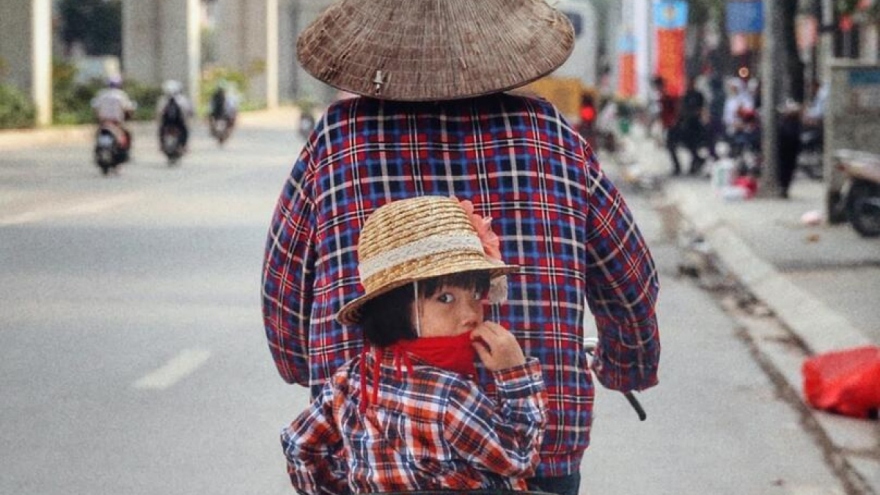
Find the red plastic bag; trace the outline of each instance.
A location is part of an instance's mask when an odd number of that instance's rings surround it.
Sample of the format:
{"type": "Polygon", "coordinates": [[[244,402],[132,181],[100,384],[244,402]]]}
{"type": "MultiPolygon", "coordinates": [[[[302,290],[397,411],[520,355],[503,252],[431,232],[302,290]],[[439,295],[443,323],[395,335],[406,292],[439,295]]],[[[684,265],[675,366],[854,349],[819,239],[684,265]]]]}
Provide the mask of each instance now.
{"type": "Polygon", "coordinates": [[[804,382],[804,393],[809,404],[815,408],[825,410],[852,417],[876,419],[880,408],[880,346],[867,346],[816,355],[806,360],[802,367],[804,382]]]}

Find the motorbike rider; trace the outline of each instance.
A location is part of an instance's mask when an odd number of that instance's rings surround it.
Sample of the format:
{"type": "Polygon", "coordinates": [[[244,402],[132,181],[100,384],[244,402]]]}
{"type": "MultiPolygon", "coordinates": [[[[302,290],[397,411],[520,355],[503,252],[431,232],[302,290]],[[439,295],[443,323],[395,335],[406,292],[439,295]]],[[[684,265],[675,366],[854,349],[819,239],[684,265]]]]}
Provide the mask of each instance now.
{"type": "Polygon", "coordinates": [[[117,135],[117,139],[120,147],[127,156],[131,148],[132,142],[132,136],[124,121],[131,118],[136,108],[136,103],[132,101],[128,95],[122,88],[123,81],[119,75],[112,75],[107,80],[107,87],[101,89],[91,101],[91,106],[100,125],[110,128],[113,133],[117,135]]]}
{"type": "Polygon", "coordinates": [[[223,118],[227,119],[229,127],[233,127],[237,116],[237,96],[231,85],[224,81],[221,81],[213,93],[210,100],[210,119],[219,119],[223,118]]]}
{"type": "Polygon", "coordinates": [[[160,150],[162,137],[166,128],[172,126],[179,128],[181,132],[180,137],[180,144],[185,149],[187,145],[189,134],[188,120],[193,114],[193,109],[189,100],[183,93],[183,87],[181,83],[175,80],[167,80],[162,84],[163,95],[157,103],[157,118],[159,121],[159,128],[160,150]]]}

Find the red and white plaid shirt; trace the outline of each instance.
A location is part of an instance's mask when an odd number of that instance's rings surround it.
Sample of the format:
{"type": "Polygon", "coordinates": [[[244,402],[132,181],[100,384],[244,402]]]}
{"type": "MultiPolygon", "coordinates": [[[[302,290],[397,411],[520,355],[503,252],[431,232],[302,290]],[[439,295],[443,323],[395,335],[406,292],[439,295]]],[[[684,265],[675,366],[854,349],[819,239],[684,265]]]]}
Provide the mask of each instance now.
{"type": "MultiPolygon", "coordinates": [[[[538,476],[558,476],[577,472],[589,439],[594,391],[583,344],[586,303],[594,316],[600,340],[594,368],[601,383],[615,390],[641,390],[656,384],[660,345],[655,308],[659,284],[652,257],[621,194],[603,173],[590,147],[548,102],[504,93],[472,99],[434,103],[407,103],[355,98],[334,103],[320,120],[293,167],[277,205],[268,236],[263,275],[263,314],[268,343],[278,369],[286,381],[310,387],[314,398],[340,365],[359,355],[362,337],[359,327],[344,327],[334,320],[341,306],[364,292],[358,281],[356,249],[360,229],[373,210],[391,201],[422,195],[445,195],[473,201],[478,215],[493,217],[493,230],[500,236],[502,259],[523,269],[509,276],[508,303],[492,309],[488,316],[515,334],[526,355],[539,358],[550,401],[538,476]]],[[[480,383],[491,383],[489,375],[480,368],[480,383]]]]}
{"type": "MultiPolygon", "coordinates": [[[[544,429],[546,398],[539,362],[532,358],[525,364],[494,373],[496,402],[480,391],[475,383],[456,373],[426,365],[413,356],[413,370],[396,369],[392,352],[386,350],[383,357],[376,400],[371,400],[365,414],[360,414],[362,363],[366,364],[367,374],[372,375],[373,352],[355,359],[338,370],[306,411],[282,431],[281,438],[292,483],[300,491],[308,494],[329,493],[338,494],[450,489],[527,489],[524,479],[532,476],[539,460],[538,451],[544,429]]],[[[367,386],[371,394],[373,385],[371,376],[367,386]]]]}

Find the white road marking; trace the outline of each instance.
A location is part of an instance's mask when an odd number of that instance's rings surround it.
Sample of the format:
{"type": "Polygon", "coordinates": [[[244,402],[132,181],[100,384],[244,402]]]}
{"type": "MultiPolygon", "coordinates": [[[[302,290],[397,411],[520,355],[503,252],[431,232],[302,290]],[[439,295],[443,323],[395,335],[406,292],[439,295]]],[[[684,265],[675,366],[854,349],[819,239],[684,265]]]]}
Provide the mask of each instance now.
{"type": "Polygon", "coordinates": [[[207,361],[211,355],[210,351],[202,349],[188,349],[181,352],[164,365],[134,382],[133,387],[137,389],[154,390],[161,390],[166,389],[172,386],[182,379],[191,374],[207,361]]]}
{"type": "Polygon", "coordinates": [[[123,204],[132,202],[143,196],[143,193],[138,192],[136,193],[122,194],[99,200],[93,201],[89,201],[64,207],[52,206],[44,208],[11,215],[6,217],[0,217],[0,226],[17,225],[36,222],[57,217],[83,215],[96,213],[114,208],[123,204]]]}

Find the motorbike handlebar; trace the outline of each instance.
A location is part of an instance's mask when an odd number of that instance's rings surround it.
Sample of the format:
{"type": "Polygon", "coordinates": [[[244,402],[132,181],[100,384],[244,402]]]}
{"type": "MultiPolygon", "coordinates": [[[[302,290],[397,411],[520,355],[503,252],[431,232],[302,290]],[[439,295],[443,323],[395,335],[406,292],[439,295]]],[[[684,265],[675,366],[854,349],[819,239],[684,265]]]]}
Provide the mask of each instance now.
{"type": "MultiPolygon", "coordinates": [[[[647,417],[646,412],[636,397],[633,392],[623,392],[624,396],[635,411],[640,421],[645,421],[647,417]]],[[[584,346],[585,352],[592,358],[594,357],[594,353],[598,343],[598,338],[592,337],[585,338],[584,346]]]]}

